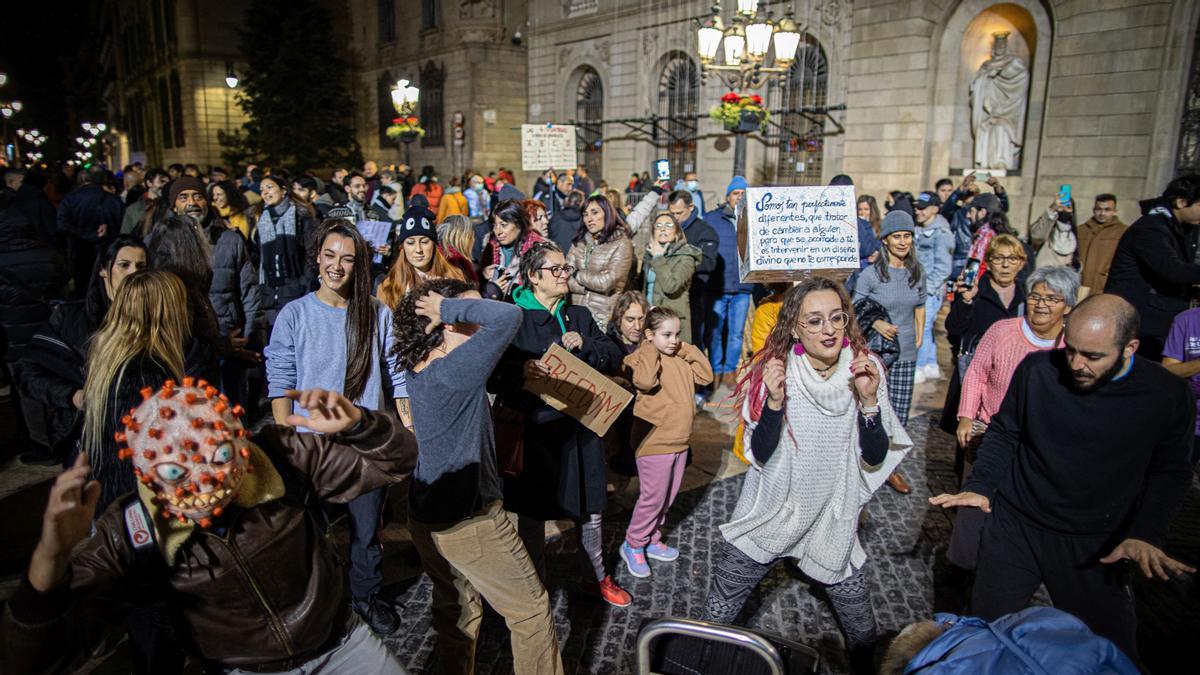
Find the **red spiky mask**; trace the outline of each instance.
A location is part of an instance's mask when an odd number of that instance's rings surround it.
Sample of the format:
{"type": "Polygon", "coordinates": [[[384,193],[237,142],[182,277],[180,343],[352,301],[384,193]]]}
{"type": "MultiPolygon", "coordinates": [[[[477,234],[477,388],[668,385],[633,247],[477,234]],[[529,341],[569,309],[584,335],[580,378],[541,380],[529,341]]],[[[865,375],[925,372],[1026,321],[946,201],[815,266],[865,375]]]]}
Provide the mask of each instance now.
{"type": "Polygon", "coordinates": [[[248,434],[238,419],[244,414],[240,406],[230,406],[228,398],[204,381],[186,377],[181,388],[168,379],[157,393],[148,387],[141,390],[144,401],[121,419],[126,429],[114,435],[121,448],[117,457],[132,460],[137,479],[154,493],[154,500],[164,518],[175,518],[185,524],[189,519],[203,527],[210,527],[212,518],[220,516],[227,505],[236,498],[240,486],[246,474],[252,472],[248,434]]]}

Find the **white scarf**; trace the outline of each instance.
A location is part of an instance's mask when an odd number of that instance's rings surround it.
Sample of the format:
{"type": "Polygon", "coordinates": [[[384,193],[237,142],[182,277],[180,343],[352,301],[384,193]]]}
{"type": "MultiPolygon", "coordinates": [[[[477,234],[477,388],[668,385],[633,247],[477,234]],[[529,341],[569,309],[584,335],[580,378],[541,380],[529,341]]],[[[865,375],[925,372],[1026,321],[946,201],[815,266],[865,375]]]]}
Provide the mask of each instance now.
{"type": "MultiPolygon", "coordinates": [[[[868,467],[862,460],[859,446],[858,407],[851,383],[849,365],[853,357],[852,349],[844,348],[830,377],[823,380],[804,356],[788,355],[785,421],[778,448],[765,466],[752,464],[730,523],[721,527],[724,538],[754,560],[766,564],[783,557],[795,557],[801,570],[817,582],[829,584],[846,579],[865,563],[866,556],[857,537],[858,513],[913,445],[888,402],[885,377],[881,382],[877,396],[880,408],[879,420],[892,443],[882,464],[868,467]]],[[[747,404],[742,413],[751,428],[747,404]]],[[[876,367],[882,374],[884,366],[872,356],[876,367]]]]}

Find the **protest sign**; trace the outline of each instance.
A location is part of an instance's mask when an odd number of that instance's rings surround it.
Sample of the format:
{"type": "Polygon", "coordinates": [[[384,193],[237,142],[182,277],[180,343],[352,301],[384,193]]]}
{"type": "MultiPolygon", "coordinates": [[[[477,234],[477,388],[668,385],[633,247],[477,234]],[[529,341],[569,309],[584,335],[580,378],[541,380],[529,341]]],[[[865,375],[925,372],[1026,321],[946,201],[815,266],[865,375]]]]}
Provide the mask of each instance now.
{"type": "Polygon", "coordinates": [[[738,225],[739,272],[742,282],[773,282],[799,280],[817,274],[843,279],[859,267],[856,204],[854,186],[782,186],[749,188],[744,198],[738,225]]]}
{"type": "MultiPolygon", "coordinates": [[[[356,227],[370,246],[372,251],[376,251],[378,248],[389,244],[389,239],[393,225],[389,222],[369,220],[363,220],[356,223],[356,227]]],[[[376,252],[373,261],[377,263],[382,262],[382,256],[376,252]]]]}
{"type": "Polygon", "coordinates": [[[571,125],[523,124],[521,132],[522,138],[522,170],[527,171],[544,171],[548,169],[560,169],[572,168],[578,163],[577,158],[575,127],[571,125]]]}
{"type": "Polygon", "coordinates": [[[534,378],[526,378],[525,389],[538,395],[545,403],[580,422],[599,436],[604,436],[612,424],[632,399],[632,394],[557,344],[552,344],[540,360],[550,368],[549,376],[534,378]]]}

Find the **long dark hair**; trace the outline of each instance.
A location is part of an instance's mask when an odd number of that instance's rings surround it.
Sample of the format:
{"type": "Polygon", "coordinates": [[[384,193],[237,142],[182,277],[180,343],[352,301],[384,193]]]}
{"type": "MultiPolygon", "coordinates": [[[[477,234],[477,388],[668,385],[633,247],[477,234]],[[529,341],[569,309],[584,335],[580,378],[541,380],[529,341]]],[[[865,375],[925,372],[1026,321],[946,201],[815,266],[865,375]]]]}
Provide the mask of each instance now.
{"type": "Polygon", "coordinates": [[[373,346],[377,335],[377,314],[373,306],[371,291],[372,278],[371,271],[372,252],[366,241],[354,226],[340,218],[330,218],[321,223],[316,239],[315,262],[319,270],[321,252],[328,237],[335,235],[353,240],[355,258],[348,300],[346,330],[346,362],[343,395],[351,400],[356,400],[363,394],[372,368],[374,352],[373,346]]]}
{"type": "Polygon", "coordinates": [[[88,317],[97,321],[97,327],[112,303],[107,293],[104,279],[100,277],[100,272],[105,270],[111,280],[112,274],[112,267],[121,249],[126,248],[137,248],[146,253],[147,262],[149,266],[150,256],[146,245],[140,238],[130,235],[117,235],[97,256],[89,283],[84,301],[85,310],[88,317]]]}
{"type": "MultiPolygon", "coordinates": [[[[497,203],[491,214],[491,223],[493,227],[496,220],[517,224],[521,232],[516,243],[519,251],[531,228],[531,223],[528,212],[523,206],[521,201],[513,199],[506,199],[497,203]]],[[[489,231],[494,228],[490,227],[489,231]]]]}
{"type": "MultiPolygon", "coordinates": [[[[628,228],[621,216],[604,195],[594,195],[586,199],[583,208],[584,213],[593,202],[603,210],[605,217],[605,225],[599,234],[595,237],[598,244],[603,244],[622,236],[629,236],[628,228]]],[[[573,240],[574,244],[584,240],[588,232],[586,225],[582,221],[573,240]]]]}
{"type": "MultiPolygon", "coordinates": [[[[908,282],[910,288],[917,288],[923,284],[924,270],[916,254],[915,240],[908,255],[904,260],[904,267],[908,272],[909,277],[908,282]]],[[[886,282],[890,281],[890,272],[889,267],[890,253],[887,248],[886,242],[883,242],[874,266],[878,275],[882,281],[886,282]]]]}
{"type": "Polygon", "coordinates": [[[211,183],[208,187],[208,198],[210,209],[215,210],[212,196],[214,188],[219,188],[224,192],[231,216],[246,213],[250,207],[249,203],[245,196],[237,187],[233,181],[228,180],[211,183]]]}
{"type": "Polygon", "coordinates": [[[197,220],[193,216],[170,213],[161,221],[155,224],[146,241],[150,265],[154,269],[167,269],[177,274],[188,284],[202,284],[205,290],[211,282],[213,271],[212,249],[208,237],[197,220]]]}

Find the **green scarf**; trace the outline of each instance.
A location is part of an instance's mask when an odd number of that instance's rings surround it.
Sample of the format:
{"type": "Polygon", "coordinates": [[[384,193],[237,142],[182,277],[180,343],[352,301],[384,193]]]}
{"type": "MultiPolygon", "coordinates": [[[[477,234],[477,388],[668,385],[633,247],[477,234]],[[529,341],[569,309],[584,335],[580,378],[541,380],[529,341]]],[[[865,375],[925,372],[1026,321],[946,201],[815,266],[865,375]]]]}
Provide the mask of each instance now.
{"type": "Polygon", "coordinates": [[[524,286],[517,286],[513,294],[513,299],[516,306],[528,310],[539,310],[546,311],[552,314],[559,324],[561,331],[565,334],[567,331],[563,317],[563,309],[566,303],[562,300],[556,303],[553,310],[548,309],[539,302],[532,290],[524,286]]]}

